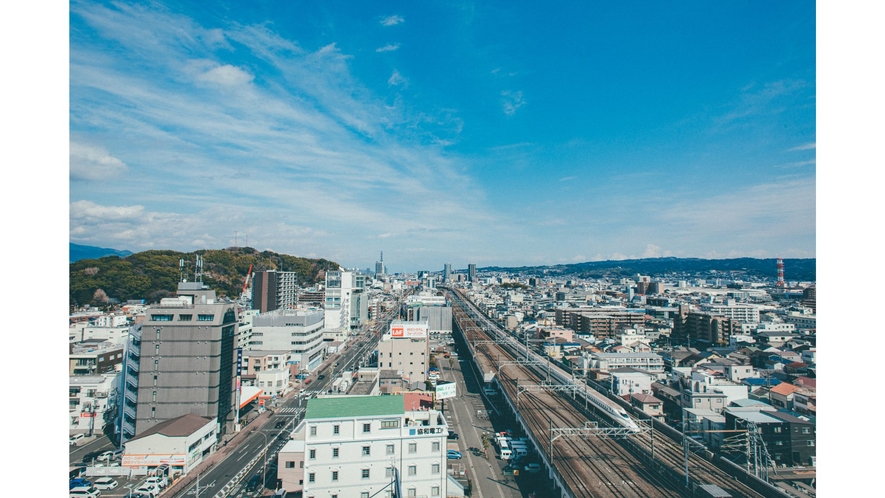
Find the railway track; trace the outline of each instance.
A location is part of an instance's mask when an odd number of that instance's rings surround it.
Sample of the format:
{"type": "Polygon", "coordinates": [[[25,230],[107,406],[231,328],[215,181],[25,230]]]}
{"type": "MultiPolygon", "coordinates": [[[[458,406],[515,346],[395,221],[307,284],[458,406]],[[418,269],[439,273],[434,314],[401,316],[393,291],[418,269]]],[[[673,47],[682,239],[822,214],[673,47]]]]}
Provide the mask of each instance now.
{"type": "MultiPolygon", "coordinates": [[[[686,486],[684,450],[681,441],[674,441],[662,433],[656,432],[652,444],[651,429],[622,439],[574,437],[558,437],[549,449],[538,448],[551,456],[550,460],[573,496],[590,497],[664,497],[693,496],[691,488],[686,486]]],[[[541,384],[547,377],[547,370],[536,366],[514,364],[500,365],[504,361],[514,361],[520,353],[505,345],[487,342],[494,340],[456,301],[453,313],[459,328],[479,361],[497,369],[499,382],[511,399],[519,399],[519,414],[539,442],[549,441],[551,437],[550,427],[581,428],[594,414],[584,409],[576,399],[550,391],[531,392],[525,391],[518,393],[517,383],[530,383],[541,384]]],[[[688,468],[692,483],[715,484],[729,491],[734,497],[754,498],[764,496],[736,480],[707,460],[697,455],[690,455],[688,468]]],[[[607,419],[596,420],[600,427],[609,425],[607,419]]]]}

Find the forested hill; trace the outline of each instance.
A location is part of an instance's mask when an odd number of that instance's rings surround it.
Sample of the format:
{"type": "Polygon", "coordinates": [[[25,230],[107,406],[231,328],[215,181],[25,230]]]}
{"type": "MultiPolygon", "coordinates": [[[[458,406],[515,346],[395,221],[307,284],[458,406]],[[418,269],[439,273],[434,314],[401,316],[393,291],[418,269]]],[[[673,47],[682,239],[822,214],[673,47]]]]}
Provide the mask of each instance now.
{"type": "Polygon", "coordinates": [[[109,299],[121,301],[144,299],[146,303],[157,303],[161,298],[174,296],[180,279],[179,260],[185,258],[189,281],[194,280],[195,255],[200,254],[203,260],[203,283],[216,291],[219,297],[229,297],[235,300],[240,294],[250,265],[254,265],[253,272],[272,269],[297,272],[299,285],[311,285],[315,283],[321,270],[338,269],[338,263],[324,259],[309,259],[266,251],[261,252],[249,247],[218,250],[201,250],[191,253],[185,253],[168,250],[151,250],[124,256],[107,256],[96,259],[83,259],[70,264],[69,296],[71,306],[93,305],[100,306],[107,304],[109,299]]]}

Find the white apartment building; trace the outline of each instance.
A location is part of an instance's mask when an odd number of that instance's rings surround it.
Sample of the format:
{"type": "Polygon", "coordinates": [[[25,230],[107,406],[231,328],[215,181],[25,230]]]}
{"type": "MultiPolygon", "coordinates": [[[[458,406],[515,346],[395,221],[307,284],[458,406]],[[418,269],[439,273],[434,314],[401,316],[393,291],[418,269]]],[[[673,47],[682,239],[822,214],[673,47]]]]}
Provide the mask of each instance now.
{"type": "Polygon", "coordinates": [[[700,310],[709,314],[727,317],[742,323],[758,323],[760,318],[759,308],[753,305],[737,304],[733,304],[731,299],[725,304],[709,304],[700,306],[700,310]]]}
{"type": "Polygon", "coordinates": [[[429,363],[428,321],[419,322],[395,320],[391,322],[389,332],[383,335],[378,345],[378,365],[379,369],[395,370],[402,378],[410,383],[425,382],[429,363]]]}
{"type": "Polygon", "coordinates": [[[816,315],[800,313],[798,312],[790,312],[785,318],[786,323],[794,324],[797,330],[800,331],[816,329],[816,315]]]}
{"type": "Polygon", "coordinates": [[[292,441],[279,451],[278,475],[286,492],[301,492],[304,498],[358,497],[363,498],[417,497],[440,498],[447,496],[446,441],[448,430],[445,418],[436,410],[406,411],[402,396],[337,396],[311,399],[308,403],[305,418],[296,429],[292,441]]]}
{"type": "Polygon", "coordinates": [[[251,337],[248,348],[254,350],[278,350],[291,352],[291,361],[298,365],[298,370],[307,370],[311,371],[318,367],[322,361],[325,350],[323,339],[324,313],[320,310],[288,309],[290,310],[278,310],[257,315],[253,318],[251,337]]]}
{"type": "Polygon", "coordinates": [[[69,429],[76,433],[86,433],[101,434],[104,426],[115,421],[118,398],[120,391],[122,376],[120,372],[113,372],[100,375],[71,376],[69,382],[69,412],[70,422],[69,429]]]}
{"type": "Polygon", "coordinates": [[[351,316],[351,301],[354,284],[354,273],[342,269],[338,271],[330,271],[326,273],[325,286],[324,326],[328,337],[332,340],[344,340],[349,333],[351,316]]]}
{"type": "Polygon", "coordinates": [[[133,475],[144,475],[161,466],[169,465],[171,475],[178,473],[185,475],[213,453],[217,439],[217,424],[215,419],[191,414],[186,414],[155,425],[125,443],[121,466],[129,468],[133,475]]]}
{"type": "Polygon", "coordinates": [[[663,358],[659,355],[655,353],[590,353],[587,367],[591,369],[596,369],[604,371],[610,371],[619,368],[630,367],[643,370],[656,375],[660,378],[665,375],[663,358]]]}

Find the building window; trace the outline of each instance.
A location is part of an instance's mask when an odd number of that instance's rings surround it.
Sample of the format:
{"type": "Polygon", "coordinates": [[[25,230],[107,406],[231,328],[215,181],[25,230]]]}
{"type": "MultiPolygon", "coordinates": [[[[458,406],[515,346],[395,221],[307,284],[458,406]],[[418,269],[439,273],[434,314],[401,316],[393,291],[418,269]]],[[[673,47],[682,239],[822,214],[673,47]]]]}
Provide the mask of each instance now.
{"type": "Polygon", "coordinates": [[[436,464],[436,463],[432,465],[432,474],[439,474],[440,472],[440,464],[436,464]]]}
{"type": "Polygon", "coordinates": [[[417,473],[417,467],[414,465],[410,465],[408,468],[408,475],[411,476],[415,476],[417,473]]]}
{"type": "Polygon", "coordinates": [[[338,458],[339,456],[339,448],[335,447],[337,448],[333,448],[333,455],[332,453],[333,458],[338,458]]]}
{"type": "Polygon", "coordinates": [[[393,455],[395,452],[395,446],[391,444],[388,444],[386,447],[386,454],[389,455],[393,455]]]}
{"type": "Polygon", "coordinates": [[[363,433],[369,433],[371,430],[371,424],[369,423],[364,423],[363,426],[363,433]]]}
{"type": "Polygon", "coordinates": [[[360,498],[369,498],[369,492],[361,492],[360,498]]]}
{"type": "Polygon", "coordinates": [[[438,441],[434,441],[432,444],[432,451],[435,452],[439,452],[440,450],[440,444],[438,441]]]}
{"type": "Polygon", "coordinates": [[[336,435],[340,434],[340,426],[338,425],[334,425],[333,428],[333,434],[336,435]]]}
{"type": "Polygon", "coordinates": [[[417,453],[417,444],[415,443],[409,443],[408,450],[409,453],[417,453]]]}
{"type": "Polygon", "coordinates": [[[285,464],[285,468],[294,468],[294,461],[286,461],[285,464]]]}
{"type": "Polygon", "coordinates": [[[337,470],[336,471],[332,471],[332,481],[338,481],[338,474],[339,474],[337,470]]]}
{"type": "Polygon", "coordinates": [[[399,420],[385,420],[380,422],[382,423],[380,425],[381,429],[399,428],[399,420]]]}
{"type": "Polygon", "coordinates": [[[159,360],[155,359],[154,362],[154,369],[155,371],[158,370],[158,366],[159,360]]]}
{"type": "Polygon", "coordinates": [[[179,321],[191,321],[192,319],[192,315],[190,314],[179,314],[179,321]]]}
{"type": "Polygon", "coordinates": [[[173,317],[173,315],[169,314],[152,314],[151,317],[152,321],[172,321],[173,317]]]}
{"type": "Polygon", "coordinates": [[[158,343],[156,346],[155,344],[155,355],[159,355],[160,349],[160,347],[158,343]]]}
{"type": "Polygon", "coordinates": [[[311,426],[310,429],[310,435],[312,436],[316,436],[317,434],[317,427],[315,426],[311,426]]]}
{"type": "Polygon", "coordinates": [[[437,486],[435,486],[431,488],[431,496],[439,496],[440,494],[440,488],[437,486]]]}
{"type": "Polygon", "coordinates": [[[809,427],[803,427],[802,430],[802,434],[810,434],[810,432],[811,432],[809,427]]]}
{"type": "Polygon", "coordinates": [[[158,376],[157,375],[153,375],[153,386],[156,387],[157,385],[158,376]]]}
{"type": "Polygon", "coordinates": [[[309,458],[311,459],[315,459],[316,457],[316,449],[310,449],[309,452],[309,458]]]}
{"type": "Polygon", "coordinates": [[[152,391],[152,401],[156,403],[157,391],[152,391]]]}
{"type": "Polygon", "coordinates": [[[316,473],[312,472],[308,474],[308,482],[312,483],[315,482],[315,474],[316,473]]]}
{"type": "Polygon", "coordinates": [[[807,443],[807,446],[811,447],[815,446],[815,441],[813,440],[809,440],[805,443],[807,443]]]}
{"type": "Polygon", "coordinates": [[[407,494],[407,495],[409,498],[413,498],[417,497],[416,490],[416,488],[409,488],[407,494]]]}
{"type": "Polygon", "coordinates": [[[781,427],[777,427],[777,426],[773,428],[773,432],[776,433],[780,433],[782,432],[781,427]]]}
{"type": "Polygon", "coordinates": [[[362,451],[362,455],[365,456],[370,456],[370,446],[363,446],[362,451]]]}
{"type": "Polygon", "coordinates": [[[214,314],[198,314],[198,316],[197,320],[200,321],[214,321],[214,314]]]}
{"type": "Polygon", "coordinates": [[[392,478],[394,475],[394,468],[392,467],[387,467],[385,470],[385,477],[390,478],[392,478]]]}
{"type": "Polygon", "coordinates": [[[370,469],[362,469],[362,478],[364,479],[368,479],[370,476],[370,469]]]}

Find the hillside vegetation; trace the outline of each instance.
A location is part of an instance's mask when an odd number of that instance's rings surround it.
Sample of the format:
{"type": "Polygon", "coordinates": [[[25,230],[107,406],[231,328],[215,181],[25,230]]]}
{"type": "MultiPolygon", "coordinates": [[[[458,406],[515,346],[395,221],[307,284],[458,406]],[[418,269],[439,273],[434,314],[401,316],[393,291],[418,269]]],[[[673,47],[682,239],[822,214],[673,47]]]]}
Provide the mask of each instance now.
{"type": "Polygon", "coordinates": [[[83,259],[70,264],[69,292],[71,308],[86,305],[103,306],[113,299],[121,301],[144,299],[148,303],[157,303],[161,298],[174,296],[180,279],[179,260],[185,258],[188,281],[194,280],[195,255],[200,254],[203,259],[203,283],[214,289],[219,297],[236,298],[240,295],[250,264],[254,271],[269,270],[296,271],[300,285],[312,285],[317,282],[319,272],[329,269],[338,269],[338,263],[324,259],[309,259],[266,251],[261,252],[249,247],[216,250],[201,250],[190,253],[185,253],[168,250],[154,250],[137,253],[125,257],[107,256],[96,259],[83,259]]]}

